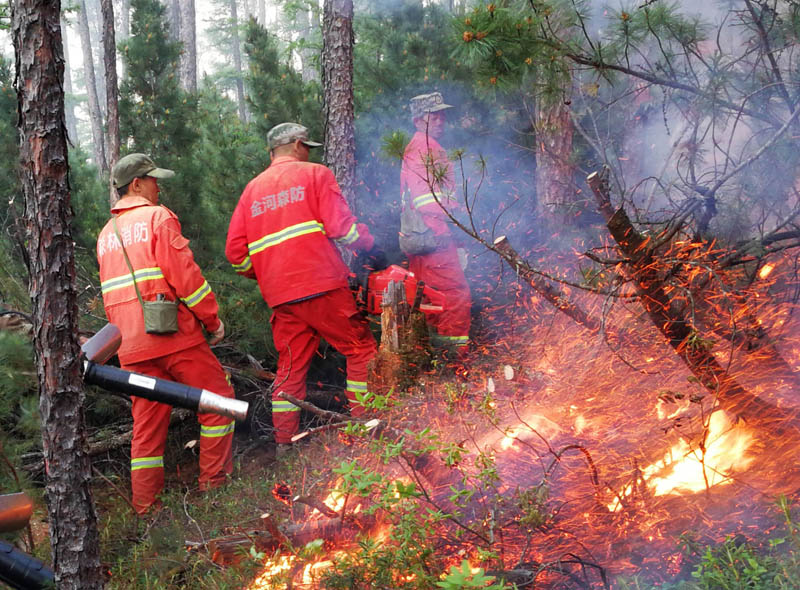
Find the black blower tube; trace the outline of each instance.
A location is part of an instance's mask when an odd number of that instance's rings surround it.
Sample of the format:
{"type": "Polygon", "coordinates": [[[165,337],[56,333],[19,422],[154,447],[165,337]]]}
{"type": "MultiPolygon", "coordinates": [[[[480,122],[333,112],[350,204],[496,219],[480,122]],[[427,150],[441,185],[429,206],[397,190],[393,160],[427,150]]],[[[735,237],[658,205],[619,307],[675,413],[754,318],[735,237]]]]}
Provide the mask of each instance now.
{"type": "Polygon", "coordinates": [[[249,404],[244,401],[225,397],[207,390],[124,370],[116,367],[101,365],[86,360],[84,378],[85,382],[110,390],[123,392],[150,400],[188,409],[202,413],[212,413],[230,417],[242,421],[246,419],[249,404]]]}
{"type": "Polygon", "coordinates": [[[12,588],[19,590],[38,590],[55,589],[54,572],[39,560],[17,549],[8,543],[0,540],[0,580],[12,588]]]}

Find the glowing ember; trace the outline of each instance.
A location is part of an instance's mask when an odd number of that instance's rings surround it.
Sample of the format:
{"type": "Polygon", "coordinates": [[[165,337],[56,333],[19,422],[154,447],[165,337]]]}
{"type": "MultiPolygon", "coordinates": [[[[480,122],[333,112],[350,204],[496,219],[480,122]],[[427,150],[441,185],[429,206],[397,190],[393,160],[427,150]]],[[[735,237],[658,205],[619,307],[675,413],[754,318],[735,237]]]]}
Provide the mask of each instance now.
{"type": "MultiPolygon", "coordinates": [[[[643,469],[638,482],[644,483],[654,496],[673,494],[698,492],[716,485],[723,485],[732,482],[731,473],[747,468],[752,462],[753,457],[745,457],[746,452],[753,442],[753,435],[740,423],[735,425],[724,411],[716,411],[710,416],[705,452],[699,448],[694,448],[688,443],[682,440],[666,453],[663,459],[643,469]]],[[[619,497],[608,505],[610,511],[615,512],[621,509],[621,501],[619,497]]],[[[629,497],[633,492],[634,484],[629,484],[620,495],[623,499],[629,497]]]]}
{"type": "Polygon", "coordinates": [[[292,496],[291,489],[284,483],[276,483],[272,491],[273,496],[278,500],[285,504],[289,504],[290,500],[292,496]]]}
{"type": "Polygon", "coordinates": [[[775,265],[771,263],[767,263],[769,264],[766,264],[760,269],[759,274],[759,278],[763,280],[764,279],[766,279],[775,267],[775,265]]]}

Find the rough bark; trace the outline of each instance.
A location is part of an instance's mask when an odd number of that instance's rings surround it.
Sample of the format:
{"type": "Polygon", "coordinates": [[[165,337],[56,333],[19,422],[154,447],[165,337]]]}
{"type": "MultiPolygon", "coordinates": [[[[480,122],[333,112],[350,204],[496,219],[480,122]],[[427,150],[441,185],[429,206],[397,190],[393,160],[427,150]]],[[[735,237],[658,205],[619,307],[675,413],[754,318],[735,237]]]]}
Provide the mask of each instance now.
{"type": "Polygon", "coordinates": [[[186,92],[193,93],[197,93],[197,54],[196,31],[196,15],[195,0],[180,0],[180,20],[181,24],[180,28],[181,40],[183,47],[180,63],[180,72],[181,86],[186,92]]]}
{"type": "Polygon", "coordinates": [[[93,153],[95,162],[99,169],[104,174],[108,172],[108,164],[106,159],[102,115],[98,98],[91,39],[86,4],[85,0],[80,0],[78,7],[78,24],[84,61],[84,74],[93,140],[93,153]]]}
{"type": "Polygon", "coordinates": [[[651,240],[638,232],[622,207],[614,211],[611,204],[605,180],[601,174],[593,173],[586,180],[594,193],[601,213],[606,220],[608,229],[622,252],[629,260],[626,273],[633,281],[639,294],[641,302],[648,316],[670,345],[680,356],[697,379],[715,398],[720,406],[741,418],[747,417],[765,422],[773,432],[791,432],[796,436],[798,432],[797,417],[761,399],[743,387],[717,360],[709,348],[697,343],[697,335],[690,318],[681,310],[682,306],[672,299],[656,269],[654,259],[657,254],[653,250],[651,240]]]}
{"type": "Polygon", "coordinates": [[[536,154],[536,185],[539,214],[557,227],[574,219],[574,185],[572,180],[575,167],[571,164],[573,129],[569,109],[562,99],[553,104],[540,104],[536,111],[535,124],[537,145],[536,154]]]}
{"type": "Polygon", "coordinates": [[[68,24],[66,20],[62,17],[60,21],[61,27],[64,50],[64,81],[65,103],[65,119],[68,135],[68,140],[71,145],[75,146],[79,145],[73,95],[73,91],[70,66],[71,61],[69,55],[67,38],[68,24]]]}
{"type": "Polygon", "coordinates": [[[96,516],[90,489],[91,466],[86,451],[84,400],[77,321],[78,313],[74,263],[74,249],[70,226],[71,215],[68,176],[67,140],[64,117],[63,50],[60,26],[60,2],[47,0],[19,0],[12,4],[12,26],[16,57],[16,81],[22,186],[26,207],[34,344],[39,385],[43,448],[46,461],[46,493],[55,582],[60,590],[85,590],[103,587],[96,516]]]}
{"type": "Polygon", "coordinates": [[[247,115],[242,70],[242,62],[239,33],[239,26],[236,0],[230,0],[231,22],[231,33],[232,53],[234,65],[238,112],[239,117],[242,122],[247,121],[247,115]]]}
{"type": "Polygon", "coordinates": [[[352,206],[354,202],[355,174],[354,105],[353,82],[353,0],[325,0],[324,6],[323,25],[322,76],[324,96],[324,161],[333,171],[347,201],[352,206]]]}
{"type": "MultiPolygon", "coordinates": [[[[114,13],[112,0],[100,0],[103,24],[102,31],[104,54],[104,63],[106,90],[106,99],[107,131],[108,165],[110,170],[118,159],[120,151],[120,135],[118,105],[118,83],[116,65],[116,46],[114,20],[114,13]]],[[[109,201],[112,206],[117,201],[117,194],[112,184],[109,182],[109,201]]]]}

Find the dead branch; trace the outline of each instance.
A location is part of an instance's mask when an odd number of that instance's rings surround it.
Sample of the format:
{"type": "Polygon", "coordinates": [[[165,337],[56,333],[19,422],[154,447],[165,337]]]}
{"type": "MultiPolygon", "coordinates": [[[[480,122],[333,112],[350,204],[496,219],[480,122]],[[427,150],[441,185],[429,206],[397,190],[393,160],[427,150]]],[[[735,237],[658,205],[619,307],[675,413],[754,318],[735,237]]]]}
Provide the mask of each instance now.
{"type": "Polygon", "coordinates": [[[324,515],[331,518],[341,517],[341,515],[314,496],[297,496],[292,499],[292,503],[303,504],[317,510],[324,515]]]}
{"type": "Polygon", "coordinates": [[[521,258],[508,241],[506,236],[500,236],[494,242],[495,251],[508,263],[518,276],[527,282],[536,292],[540,294],[550,303],[560,311],[584,327],[594,331],[599,329],[598,323],[570,301],[563,292],[549,284],[537,273],[530,266],[525,260],[521,258]]]}

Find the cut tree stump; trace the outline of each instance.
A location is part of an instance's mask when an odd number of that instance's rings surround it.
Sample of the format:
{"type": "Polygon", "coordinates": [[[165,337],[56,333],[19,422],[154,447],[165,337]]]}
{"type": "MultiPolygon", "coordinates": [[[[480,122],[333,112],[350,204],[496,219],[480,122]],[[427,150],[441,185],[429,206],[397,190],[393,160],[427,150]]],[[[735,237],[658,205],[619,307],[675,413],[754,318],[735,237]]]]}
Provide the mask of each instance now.
{"type": "Polygon", "coordinates": [[[430,358],[430,347],[426,321],[423,313],[419,310],[424,284],[421,280],[418,285],[415,301],[410,305],[406,300],[406,292],[403,283],[391,281],[382,295],[381,340],[378,353],[368,366],[370,391],[383,395],[394,389],[402,389],[410,386],[421,368],[426,366],[430,358]]]}

